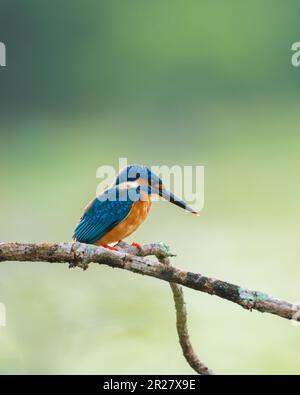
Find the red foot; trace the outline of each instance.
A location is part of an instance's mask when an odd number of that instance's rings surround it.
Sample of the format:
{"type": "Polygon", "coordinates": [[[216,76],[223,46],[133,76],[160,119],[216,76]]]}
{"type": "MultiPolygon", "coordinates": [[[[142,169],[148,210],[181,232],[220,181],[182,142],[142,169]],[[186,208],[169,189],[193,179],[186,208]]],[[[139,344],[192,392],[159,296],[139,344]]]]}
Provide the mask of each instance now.
{"type": "Polygon", "coordinates": [[[118,249],[114,247],[107,245],[109,244],[105,244],[101,246],[103,247],[110,250],[117,251],[118,251],[118,249]]]}
{"type": "Polygon", "coordinates": [[[139,249],[143,248],[142,247],[141,244],[134,242],[130,244],[132,245],[130,246],[133,246],[139,249]]]}

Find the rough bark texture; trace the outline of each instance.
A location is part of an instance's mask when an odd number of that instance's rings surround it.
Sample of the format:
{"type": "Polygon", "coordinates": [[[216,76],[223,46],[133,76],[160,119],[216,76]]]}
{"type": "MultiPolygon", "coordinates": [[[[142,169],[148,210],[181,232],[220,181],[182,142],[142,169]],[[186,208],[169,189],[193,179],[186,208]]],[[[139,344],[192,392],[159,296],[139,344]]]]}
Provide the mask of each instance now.
{"type": "MultiPolygon", "coordinates": [[[[185,304],[182,286],[175,283],[170,283],[171,290],[172,290],[176,313],[176,325],[178,336],[179,342],[184,356],[189,365],[198,373],[204,375],[213,375],[213,371],[206,366],[199,358],[195,352],[191,343],[187,323],[187,315],[186,304],[185,304]]],[[[170,265],[170,258],[160,258],[160,262],[166,265],[170,265]]]]}
{"type": "Polygon", "coordinates": [[[169,252],[169,248],[163,243],[156,243],[144,245],[139,251],[136,247],[128,247],[123,243],[118,244],[120,251],[111,251],[104,248],[78,243],[66,242],[64,243],[44,243],[40,244],[18,243],[0,243],[0,261],[17,261],[38,262],[42,261],[46,262],[69,263],[70,267],[82,267],[85,271],[90,263],[104,264],[111,267],[123,269],[136,273],[153,277],[169,282],[175,283],[203,292],[223,298],[239,305],[246,309],[270,313],[288,319],[294,319],[300,321],[300,306],[271,296],[265,293],[252,290],[220,280],[205,276],[199,273],[188,272],[170,265],[166,265],[153,259],[145,258],[149,255],[154,255],[160,259],[175,256],[169,252]]]}
{"type": "Polygon", "coordinates": [[[181,285],[226,299],[250,310],[252,309],[277,315],[281,317],[300,321],[300,306],[273,297],[264,293],[251,290],[232,284],[196,273],[188,272],[171,266],[169,257],[174,256],[165,243],[155,243],[143,245],[140,249],[122,242],[117,245],[118,251],[113,251],[100,247],[78,243],[64,242],[66,243],[44,243],[40,244],[18,243],[0,243],[0,262],[10,261],[69,263],[69,267],[79,267],[86,270],[90,263],[104,264],[114,268],[119,268],[145,275],[169,282],[174,298],[176,313],[176,324],[179,341],[184,356],[188,363],[197,373],[205,375],[212,375],[213,373],[198,357],[194,351],[189,336],[187,325],[187,313],[181,285]],[[155,256],[158,260],[145,258],[150,255],[155,256]]]}

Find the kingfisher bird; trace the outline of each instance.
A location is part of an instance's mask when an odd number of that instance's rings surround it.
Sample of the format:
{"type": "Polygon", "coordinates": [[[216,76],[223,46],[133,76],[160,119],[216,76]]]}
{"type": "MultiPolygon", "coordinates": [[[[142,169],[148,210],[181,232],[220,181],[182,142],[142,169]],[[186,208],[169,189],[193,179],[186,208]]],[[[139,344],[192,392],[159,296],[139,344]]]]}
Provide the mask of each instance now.
{"type": "MultiPolygon", "coordinates": [[[[151,198],[152,195],[157,195],[182,208],[194,214],[199,214],[192,207],[169,191],[164,186],[162,180],[147,167],[140,165],[129,165],[122,169],[116,178],[112,186],[106,190],[100,195],[95,197],[86,207],[80,221],[76,227],[74,232],[73,239],[79,242],[101,246],[110,249],[117,250],[111,244],[119,242],[130,235],[144,222],[148,215],[152,203],[151,198]]],[[[140,244],[136,243],[131,244],[140,249],[140,244]]]]}

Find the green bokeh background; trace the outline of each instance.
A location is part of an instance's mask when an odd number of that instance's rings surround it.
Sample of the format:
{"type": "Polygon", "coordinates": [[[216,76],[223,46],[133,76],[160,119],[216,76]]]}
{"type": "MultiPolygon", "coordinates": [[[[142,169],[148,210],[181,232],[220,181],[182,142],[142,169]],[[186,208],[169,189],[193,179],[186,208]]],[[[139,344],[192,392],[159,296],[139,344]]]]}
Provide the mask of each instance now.
{"type": "MultiPolygon", "coordinates": [[[[299,279],[300,274],[299,253],[300,187],[298,170],[300,165],[299,100],[300,69],[291,66],[291,44],[300,40],[299,21],[300,4],[295,0],[202,1],[91,0],[37,1],[0,0],[0,40],[7,45],[7,67],[0,69],[0,172],[1,178],[0,241],[70,241],[73,229],[86,203],[94,196],[97,185],[96,170],[101,165],[118,166],[118,157],[127,157],[130,162],[152,165],[205,165],[205,207],[199,219],[160,201],[154,204],[149,219],[129,240],[138,242],[165,241],[178,256],[172,261],[178,266],[280,296],[294,302],[300,302],[299,279]]],[[[93,265],[88,271],[68,270],[66,265],[3,263],[0,268],[0,299],[7,307],[7,327],[0,327],[0,373],[53,373],[168,374],[193,373],[182,357],[177,339],[172,296],[167,285],[157,280],[93,265]]],[[[185,293],[192,341],[201,358],[218,373],[300,373],[300,328],[281,318],[255,312],[251,313],[223,300],[187,289],[185,293]]]]}

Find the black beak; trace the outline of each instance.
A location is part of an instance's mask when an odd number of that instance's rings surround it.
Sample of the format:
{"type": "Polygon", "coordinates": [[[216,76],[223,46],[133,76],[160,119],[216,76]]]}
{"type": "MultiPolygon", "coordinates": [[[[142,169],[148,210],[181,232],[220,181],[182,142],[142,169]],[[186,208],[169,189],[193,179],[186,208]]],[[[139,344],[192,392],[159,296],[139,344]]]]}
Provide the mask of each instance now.
{"type": "Polygon", "coordinates": [[[163,187],[160,185],[156,192],[155,190],[154,192],[156,193],[160,196],[164,198],[166,200],[194,214],[199,215],[200,215],[199,212],[196,211],[189,205],[184,201],[171,192],[167,190],[163,187]]]}

